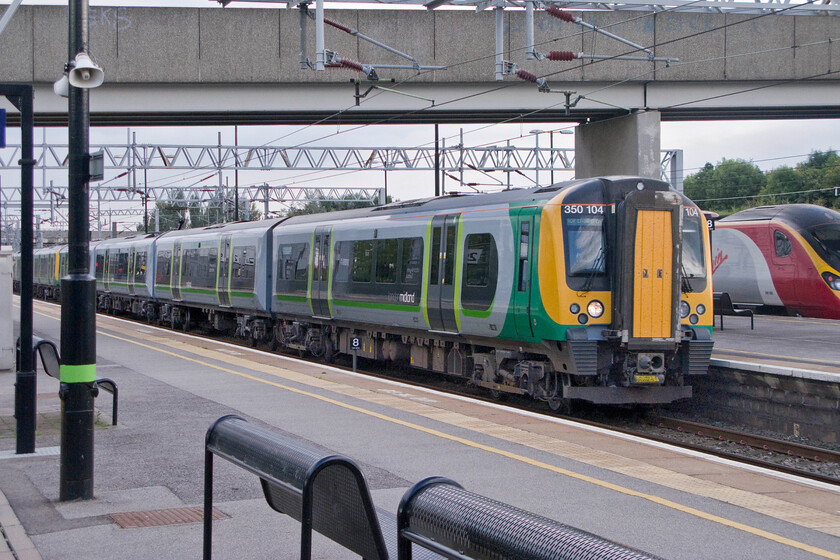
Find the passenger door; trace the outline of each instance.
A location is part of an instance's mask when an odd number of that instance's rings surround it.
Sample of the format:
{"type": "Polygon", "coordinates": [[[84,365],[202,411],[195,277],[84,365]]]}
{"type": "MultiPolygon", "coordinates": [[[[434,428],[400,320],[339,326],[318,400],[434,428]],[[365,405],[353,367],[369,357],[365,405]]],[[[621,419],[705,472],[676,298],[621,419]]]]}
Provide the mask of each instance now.
{"type": "Polygon", "coordinates": [[[217,292],[220,305],[224,307],[231,307],[230,292],[231,244],[231,234],[227,234],[222,236],[219,249],[219,259],[217,271],[217,292]]]}
{"type": "Polygon", "coordinates": [[[110,276],[111,272],[110,268],[111,253],[110,249],[106,249],[104,258],[103,267],[104,265],[103,277],[104,291],[109,293],[110,289],[110,276]]]}
{"type": "Polygon", "coordinates": [[[127,275],[128,293],[131,295],[135,295],[135,284],[136,250],[133,246],[129,248],[128,254],[127,275]]]}
{"type": "Polygon", "coordinates": [[[430,256],[429,263],[429,280],[427,302],[427,311],[431,331],[458,332],[454,304],[455,296],[455,280],[458,243],[457,227],[460,215],[453,215],[437,216],[432,219],[431,238],[429,245],[430,256]]]}
{"type": "Polygon", "coordinates": [[[170,284],[173,301],[181,301],[181,265],[182,241],[175,241],[173,249],[172,263],[170,284]]]}
{"type": "Polygon", "coordinates": [[[533,258],[535,253],[534,244],[534,208],[523,208],[518,211],[518,233],[515,244],[517,256],[516,284],[514,294],[514,313],[516,329],[519,336],[526,337],[533,336],[530,299],[533,264],[533,258]]]}
{"type": "Polygon", "coordinates": [[[329,286],[330,246],[331,233],[330,226],[320,226],[315,230],[313,249],[311,293],[313,314],[317,317],[330,318],[331,314],[329,304],[329,286]]]}

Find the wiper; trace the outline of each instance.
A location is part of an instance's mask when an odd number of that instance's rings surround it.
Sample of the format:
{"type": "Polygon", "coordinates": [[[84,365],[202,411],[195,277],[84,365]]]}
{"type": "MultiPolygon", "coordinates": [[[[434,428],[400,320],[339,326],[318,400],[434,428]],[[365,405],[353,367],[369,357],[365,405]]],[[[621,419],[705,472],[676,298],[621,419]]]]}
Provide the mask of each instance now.
{"type": "Polygon", "coordinates": [[[605,252],[603,246],[599,250],[598,254],[594,260],[592,264],[591,271],[584,285],[583,289],[581,293],[584,294],[591,290],[591,286],[593,282],[596,275],[600,272],[600,268],[603,260],[605,256],[605,252]]]}
{"type": "Polygon", "coordinates": [[[694,291],[688,278],[693,278],[694,276],[688,274],[684,266],[681,263],[681,287],[682,293],[690,293],[694,292],[694,291]]]}

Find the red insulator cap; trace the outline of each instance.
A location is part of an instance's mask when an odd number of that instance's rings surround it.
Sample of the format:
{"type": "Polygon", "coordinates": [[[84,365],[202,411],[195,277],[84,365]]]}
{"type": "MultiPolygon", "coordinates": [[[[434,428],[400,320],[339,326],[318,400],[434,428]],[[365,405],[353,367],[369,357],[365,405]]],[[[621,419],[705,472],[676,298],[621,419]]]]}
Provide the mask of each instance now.
{"type": "Polygon", "coordinates": [[[516,73],[517,77],[525,81],[531,82],[535,83],[537,79],[536,75],[523,69],[519,69],[516,73]]]}
{"type": "Polygon", "coordinates": [[[570,23],[574,23],[575,17],[570,13],[553,6],[548,6],[545,10],[549,15],[570,23]]]}
{"type": "Polygon", "coordinates": [[[569,51],[551,51],[547,54],[547,58],[552,61],[571,61],[577,58],[577,53],[569,51]]]}

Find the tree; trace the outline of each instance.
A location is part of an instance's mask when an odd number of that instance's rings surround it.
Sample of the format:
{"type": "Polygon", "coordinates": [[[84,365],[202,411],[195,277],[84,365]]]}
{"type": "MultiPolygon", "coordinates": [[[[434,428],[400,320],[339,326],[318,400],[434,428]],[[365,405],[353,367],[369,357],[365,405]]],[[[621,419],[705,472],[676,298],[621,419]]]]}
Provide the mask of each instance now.
{"type": "Polygon", "coordinates": [[[747,198],[758,194],[765,184],[766,180],[764,174],[755,164],[742,160],[730,160],[724,159],[714,167],[708,162],[698,174],[687,177],[684,184],[684,191],[687,196],[698,203],[701,208],[718,212],[726,212],[745,205],[752,206],[751,199],[747,198]]]}
{"type": "MultiPolygon", "coordinates": [[[[287,211],[286,216],[290,217],[299,215],[312,214],[342,210],[371,207],[369,200],[360,200],[351,194],[347,194],[339,201],[320,201],[318,200],[310,201],[300,207],[292,207],[287,211]]],[[[392,198],[389,194],[386,198],[386,203],[394,202],[392,198]]]]}
{"type": "Polygon", "coordinates": [[[684,181],[684,194],[695,201],[705,201],[709,196],[708,192],[713,180],[714,171],[714,167],[711,163],[707,162],[703,168],[697,173],[686,177],[684,181]]]}
{"type": "Polygon", "coordinates": [[[765,195],[782,195],[763,199],[762,202],[766,204],[782,204],[808,202],[809,198],[808,193],[802,193],[810,188],[809,181],[805,174],[800,171],[787,166],[783,166],[772,171],[767,174],[767,184],[761,193],[765,195]]]}

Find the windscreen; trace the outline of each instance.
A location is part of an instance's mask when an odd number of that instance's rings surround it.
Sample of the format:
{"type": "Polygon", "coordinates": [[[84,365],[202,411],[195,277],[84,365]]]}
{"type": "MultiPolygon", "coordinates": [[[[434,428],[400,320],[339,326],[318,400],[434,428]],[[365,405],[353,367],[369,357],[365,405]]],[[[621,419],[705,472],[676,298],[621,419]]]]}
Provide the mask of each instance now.
{"type": "Polygon", "coordinates": [[[682,234],[682,275],[686,281],[683,287],[685,291],[701,291],[705,288],[706,274],[705,251],[703,233],[706,223],[698,209],[693,207],[684,207],[683,213],[682,234]]]}

